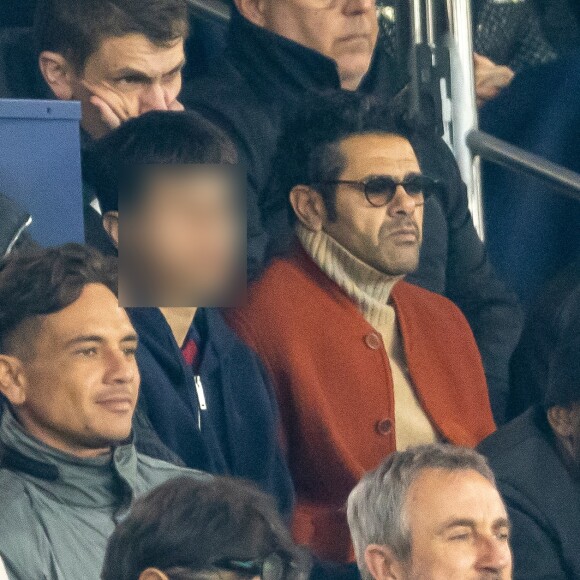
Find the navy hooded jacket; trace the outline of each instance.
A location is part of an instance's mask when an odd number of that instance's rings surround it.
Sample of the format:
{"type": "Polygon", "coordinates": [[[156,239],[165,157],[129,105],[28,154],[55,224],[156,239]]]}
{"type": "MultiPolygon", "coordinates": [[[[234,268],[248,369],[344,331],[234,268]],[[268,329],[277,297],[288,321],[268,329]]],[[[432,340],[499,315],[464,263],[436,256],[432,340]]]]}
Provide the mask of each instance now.
{"type": "Polygon", "coordinates": [[[255,483],[264,491],[274,496],[282,513],[290,514],[293,502],[293,488],[290,475],[278,441],[278,413],[274,396],[264,370],[258,358],[235,334],[226,324],[217,309],[199,309],[195,319],[201,316],[204,328],[204,345],[198,372],[202,382],[208,410],[199,410],[193,368],[187,365],[165,317],[158,308],[129,308],[128,313],[140,339],[136,357],[141,375],[141,384],[138,408],[148,418],[161,441],[188,466],[215,474],[245,478],[255,483]],[[201,431],[197,425],[201,418],[201,431]]]}

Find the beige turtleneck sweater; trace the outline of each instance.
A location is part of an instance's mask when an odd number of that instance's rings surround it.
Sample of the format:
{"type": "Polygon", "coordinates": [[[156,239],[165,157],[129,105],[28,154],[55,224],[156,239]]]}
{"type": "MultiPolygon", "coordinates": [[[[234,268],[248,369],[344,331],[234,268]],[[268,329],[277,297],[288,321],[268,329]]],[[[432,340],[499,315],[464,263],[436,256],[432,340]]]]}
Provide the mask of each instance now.
{"type": "Polygon", "coordinates": [[[395,411],[395,432],[397,449],[402,450],[414,445],[436,442],[437,435],[420,404],[410,377],[394,308],[390,302],[390,294],[393,287],[403,277],[395,277],[384,274],[363,262],[323,231],[314,232],[298,224],[296,230],[298,237],[306,251],[327,276],[340,286],[356,304],[364,317],[381,335],[389,359],[394,389],[395,411]]]}

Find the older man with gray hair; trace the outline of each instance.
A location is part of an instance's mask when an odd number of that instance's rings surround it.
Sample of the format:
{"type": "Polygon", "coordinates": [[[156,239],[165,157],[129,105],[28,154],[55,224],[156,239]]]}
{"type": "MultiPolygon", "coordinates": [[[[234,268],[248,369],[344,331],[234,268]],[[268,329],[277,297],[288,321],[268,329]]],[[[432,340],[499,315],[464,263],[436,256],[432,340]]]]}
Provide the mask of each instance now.
{"type": "Polygon", "coordinates": [[[0,559],[0,580],[8,580],[7,571],[6,573],[5,567],[1,558],[0,559]]]}
{"type": "Polygon", "coordinates": [[[365,475],[348,498],[348,519],[359,566],[363,580],[508,580],[512,578],[512,558],[509,542],[509,523],[506,509],[496,487],[494,476],[484,457],[472,450],[445,444],[434,444],[415,447],[391,454],[376,470],[365,475]]]}

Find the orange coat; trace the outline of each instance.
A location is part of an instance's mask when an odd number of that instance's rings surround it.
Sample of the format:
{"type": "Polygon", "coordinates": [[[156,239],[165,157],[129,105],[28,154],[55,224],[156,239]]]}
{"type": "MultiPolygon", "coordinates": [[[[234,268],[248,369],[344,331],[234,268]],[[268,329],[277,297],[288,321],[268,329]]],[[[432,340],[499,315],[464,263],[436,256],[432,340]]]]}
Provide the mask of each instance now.
{"type": "MultiPolygon", "coordinates": [[[[296,540],[311,547],[321,558],[347,562],[353,556],[344,509],[347,496],[365,471],[375,468],[385,456],[395,450],[394,397],[389,361],[380,335],[365,319],[353,301],[330,279],[324,274],[303,250],[299,249],[294,258],[274,261],[259,281],[250,288],[247,306],[226,312],[228,321],[259,355],[271,375],[280,407],[284,443],[296,489],[297,504],[293,526],[296,540]]],[[[391,295],[396,312],[411,377],[424,410],[442,439],[458,444],[473,447],[495,430],[480,356],[468,323],[457,307],[443,297],[402,281],[396,284],[391,295]]]]}

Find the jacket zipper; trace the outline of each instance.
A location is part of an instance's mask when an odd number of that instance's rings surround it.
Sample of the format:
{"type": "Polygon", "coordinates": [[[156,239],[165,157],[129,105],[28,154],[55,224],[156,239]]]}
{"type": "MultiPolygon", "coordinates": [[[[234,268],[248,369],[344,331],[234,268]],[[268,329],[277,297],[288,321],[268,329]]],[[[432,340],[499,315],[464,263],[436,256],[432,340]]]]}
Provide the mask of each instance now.
{"type": "Polygon", "coordinates": [[[201,411],[207,410],[207,406],[203,387],[200,375],[194,375],[194,379],[196,390],[198,402],[198,427],[201,432],[201,411]]]}

